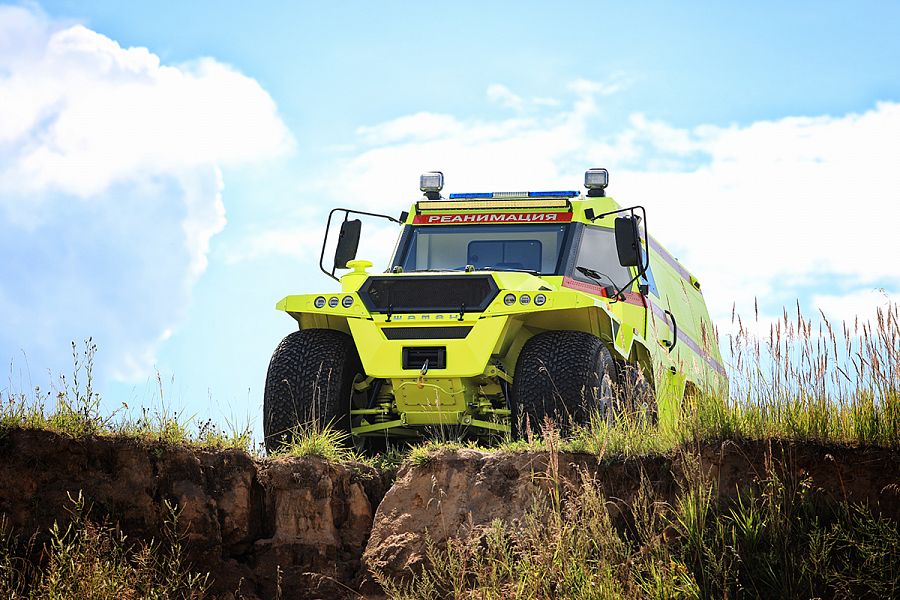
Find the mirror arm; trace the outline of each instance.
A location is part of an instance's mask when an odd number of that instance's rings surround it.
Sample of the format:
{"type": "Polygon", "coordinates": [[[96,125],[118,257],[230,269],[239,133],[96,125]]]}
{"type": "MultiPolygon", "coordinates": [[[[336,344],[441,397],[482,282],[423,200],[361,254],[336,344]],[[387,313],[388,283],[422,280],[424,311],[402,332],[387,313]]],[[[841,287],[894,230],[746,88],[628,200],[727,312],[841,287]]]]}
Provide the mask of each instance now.
{"type": "Polygon", "coordinates": [[[646,214],[645,208],[639,204],[631,207],[622,208],[597,215],[586,215],[592,222],[604,217],[628,211],[633,218],[635,209],[641,210],[644,228],[644,236],[645,260],[643,265],[639,265],[637,273],[629,282],[616,291],[614,303],[620,298],[625,290],[630,288],[637,279],[649,269],[649,241],[646,214]]]}
{"type": "Polygon", "coordinates": [[[320,259],[319,263],[320,269],[323,273],[336,281],[340,281],[340,279],[334,275],[336,268],[334,266],[330,272],[324,267],[324,259],[327,242],[333,216],[337,212],[344,212],[344,221],[346,222],[349,218],[350,214],[356,214],[386,219],[392,222],[402,225],[403,221],[391,216],[383,214],[366,212],[343,208],[335,208],[330,211],[327,219],[325,236],[323,242],[320,254],[320,259]]]}

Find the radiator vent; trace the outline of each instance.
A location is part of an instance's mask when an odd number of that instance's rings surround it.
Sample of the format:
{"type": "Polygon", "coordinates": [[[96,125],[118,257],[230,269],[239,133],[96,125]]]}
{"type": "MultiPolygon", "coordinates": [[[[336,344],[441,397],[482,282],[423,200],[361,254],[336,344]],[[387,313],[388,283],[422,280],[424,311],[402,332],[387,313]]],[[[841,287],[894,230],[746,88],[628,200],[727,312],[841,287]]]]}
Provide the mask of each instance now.
{"type": "Polygon", "coordinates": [[[473,328],[470,326],[416,326],[414,327],[386,327],[381,330],[388,340],[446,339],[464,339],[473,328]]]}

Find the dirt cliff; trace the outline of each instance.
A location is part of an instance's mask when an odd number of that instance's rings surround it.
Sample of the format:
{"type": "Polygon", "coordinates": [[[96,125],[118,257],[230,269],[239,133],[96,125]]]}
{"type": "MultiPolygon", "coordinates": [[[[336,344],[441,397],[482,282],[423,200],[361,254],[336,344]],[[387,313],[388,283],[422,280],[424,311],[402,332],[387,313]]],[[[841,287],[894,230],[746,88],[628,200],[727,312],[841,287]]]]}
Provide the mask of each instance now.
{"type": "Polygon", "coordinates": [[[392,486],[384,474],[365,464],[333,464],[317,458],[287,458],[255,460],[244,452],[149,444],[132,439],[103,436],[75,439],[37,430],[9,430],[0,435],[0,510],[15,530],[26,537],[46,531],[55,521],[66,522],[70,495],[82,492],[95,517],[108,517],[133,539],[159,538],[167,512],[165,501],[177,504],[192,568],[212,575],[214,597],[275,598],[278,589],[284,598],[335,598],[377,595],[379,591],[370,573],[374,568],[392,577],[404,577],[423,565],[427,537],[437,542],[474,535],[496,519],[514,523],[531,506],[536,493],[551,486],[566,487],[587,477],[603,490],[612,511],[631,502],[644,478],[661,501],[674,498],[688,468],[700,469],[722,495],[732,494],[775,463],[784,477],[802,477],[820,496],[866,504],[889,518],[900,521],[900,454],[895,450],[757,442],[717,444],[644,458],[605,458],[582,454],[496,453],[468,450],[440,451],[400,469],[392,486]]]}
{"type": "Polygon", "coordinates": [[[167,513],[166,499],[181,508],[179,527],[185,534],[188,559],[196,570],[212,574],[214,595],[273,598],[279,585],[283,597],[343,597],[360,572],[360,557],[368,539],[374,512],[386,489],[379,472],[364,464],[333,464],[317,458],[285,458],[255,461],[244,452],[228,450],[214,451],[187,447],[142,443],[133,439],[104,436],[74,439],[41,430],[12,430],[0,438],[0,514],[6,514],[13,529],[26,537],[47,531],[54,521],[67,522],[70,496],[82,492],[94,518],[108,517],[133,539],[159,539],[167,513]]]}
{"type": "Polygon", "coordinates": [[[451,538],[463,539],[479,535],[495,520],[514,524],[553,485],[564,493],[588,478],[607,499],[612,519],[625,518],[643,480],[650,484],[655,500],[673,503],[689,469],[704,477],[720,496],[732,497],[739,491],[775,472],[780,478],[802,479],[819,500],[862,504],[895,521],[900,521],[900,453],[894,450],[770,442],[726,442],[662,455],[604,459],[588,454],[500,453],[466,450],[438,452],[421,465],[403,467],[379,506],[363,560],[366,566],[395,579],[403,579],[421,567],[425,558],[427,538],[440,545],[451,538]]]}

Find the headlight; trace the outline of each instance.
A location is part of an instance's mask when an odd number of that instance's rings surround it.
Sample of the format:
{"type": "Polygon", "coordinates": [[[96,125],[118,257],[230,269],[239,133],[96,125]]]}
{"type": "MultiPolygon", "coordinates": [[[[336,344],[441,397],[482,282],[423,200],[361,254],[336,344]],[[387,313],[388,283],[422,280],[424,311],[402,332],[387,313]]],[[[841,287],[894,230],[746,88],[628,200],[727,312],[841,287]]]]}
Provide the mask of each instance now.
{"type": "Polygon", "coordinates": [[[330,308],[335,308],[338,306],[338,302],[339,302],[337,297],[331,297],[328,302],[330,308]]]}
{"type": "Polygon", "coordinates": [[[526,305],[530,303],[531,299],[529,295],[525,294],[523,294],[520,298],[520,302],[522,305],[526,305]]]}
{"type": "Polygon", "coordinates": [[[515,304],[516,299],[514,295],[512,294],[507,294],[504,298],[504,302],[507,306],[511,306],[515,304]]]}
{"type": "Polygon", "coordinates": [[[354,299],[352,296],[344,296],[341,302],[343,307],[345,308],[349,308],[353,305],[354,299]]]}
{"type": "Polygon", "coordinates": [[[534,297],[534,301],[535,305],[541,306],[545,304],[547,299],[545,295],[543,294],[538,294],[534,297]]]}
{"type": "Polygon", "coordinates": [[[420,190],[424,192],[440,192],[443,186],[443,173],[436,171],[422,174],[420,177],[420,190]]]}
{"type": "Polygon", "coordinates": [[[324,307],[326,303],[326,299],[324,297],[320,296],[315,299],[314,304],[316,308],[320,309],[324,307]]]}
{"type": "Polygon", "coordinates": [[[587,189],[603,189],[607,187],[608,183],[608,171],[604,168],[592,168],[585,172],[584,184],[587,189]]]}

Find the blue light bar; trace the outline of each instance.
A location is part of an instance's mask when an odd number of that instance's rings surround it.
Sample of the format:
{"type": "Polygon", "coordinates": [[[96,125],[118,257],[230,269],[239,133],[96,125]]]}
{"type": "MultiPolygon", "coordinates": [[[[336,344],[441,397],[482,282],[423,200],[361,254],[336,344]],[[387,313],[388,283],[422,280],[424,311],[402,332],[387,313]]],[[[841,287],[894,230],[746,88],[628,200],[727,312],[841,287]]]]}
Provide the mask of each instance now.
{"type": "Polygon", "coordinates": [[[580,192],[574,191],[542,191],[540,192],[529,192],[527,197],[534,198],[559,197],[573,198],[578,196],[580,192]]]}
{"type": "Polygon", "coordinates": [[[493,198],[493,193],[452,193],[449,195],[449,199],[489,199],[493,198]]]}
{"type": "MultiPolygon", "coordinates": [[[[507,193],[452,193],[448,196],[450,200],[459,199],[512,199],[507,193]]],[[[575,191],[542,191],[538,192],[526,192],[520,197],[533,198],[571,198],[579,196],[579,192],[575,191]]]]}

